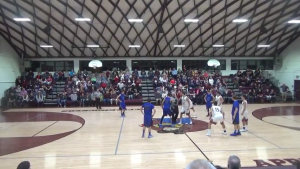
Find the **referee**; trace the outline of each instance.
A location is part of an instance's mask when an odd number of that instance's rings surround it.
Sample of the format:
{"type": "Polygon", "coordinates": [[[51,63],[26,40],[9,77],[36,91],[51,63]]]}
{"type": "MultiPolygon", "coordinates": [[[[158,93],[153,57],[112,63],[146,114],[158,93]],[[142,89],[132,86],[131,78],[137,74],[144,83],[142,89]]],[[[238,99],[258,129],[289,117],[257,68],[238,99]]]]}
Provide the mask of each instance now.
{"type": "Polygon", "coordinates": [[[171,103],[172,103],[171,108],[172,113],[173,111],[172,120],[172,126],[175,126],[177,118],[178,118],[179,111],[178,108],[178,100],[175,93],[173,93],[173,96],[171,100],[172,100],[171,103]]]}
{"type": "Polygon", "coordinates": [[[97,109],[101,109],[101,104],[100,99],[102,96],[102,94],[99,90],[98,88],[97,90],[94,94],[94,95],[96,99],[95,101],[96,103],[95,102],[96,106],[97,109]]]}

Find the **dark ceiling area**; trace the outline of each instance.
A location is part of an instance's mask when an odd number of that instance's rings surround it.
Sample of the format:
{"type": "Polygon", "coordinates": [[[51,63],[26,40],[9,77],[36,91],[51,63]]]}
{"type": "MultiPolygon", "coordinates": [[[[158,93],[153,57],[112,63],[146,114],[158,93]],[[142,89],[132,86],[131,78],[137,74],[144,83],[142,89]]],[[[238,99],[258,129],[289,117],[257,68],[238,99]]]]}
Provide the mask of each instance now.
{"type": "Polygon", "coordinates": [[[27,58],[58,58],[110,57],[195,57],[206,56],[233,57],[274,56],[280,53],[300,35],[299,24],[287,23],[291,20],[300,18],[300,0],[1,0],[0,5],[0,35],[7,40],[20,56],[27,58]],[[14,20],[14,18],[29,18],[31,21],[23,22],[14,20]],[[74,18],[89,18],[90,21],[77,22],[74,18]],[[248,22],[238,23],[232,22],[236,19],[246,19],[248,22]],[[187,19],[198,19],[198,22],[189,23],[183,21],[187,19]],[[129,19],[144,19],[138,23],[129,22],[129,19]],[[90,48],[86,45],[99,45],[99,47],[90,48]],[[262,49],[257,45],[271,45],[262,49]],[[51,48],[44,48],[40,45],[51,45],[51,48]],[[139,48],[131,48],[130,45],[139,45],[139,48]],[[213,48],[217,44],[225,47],[213,48]],[[184,45],[184,47],[174,47],[174,45],[184,45]]]}

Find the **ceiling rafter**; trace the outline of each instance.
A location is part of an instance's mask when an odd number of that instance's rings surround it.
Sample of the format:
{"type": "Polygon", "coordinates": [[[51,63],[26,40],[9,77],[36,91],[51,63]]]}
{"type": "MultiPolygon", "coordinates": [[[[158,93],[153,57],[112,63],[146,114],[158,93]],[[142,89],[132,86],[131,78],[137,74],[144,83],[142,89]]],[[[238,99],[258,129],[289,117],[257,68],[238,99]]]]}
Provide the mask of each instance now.
{"type": "MultiPolygon", "coordinates": [[[[162,9],[161,13],[160,14],[160,18],[158,23],[156,23],[158,28],[160,26],[161,28],[163,23],[162,22],[165,10],[167,4],[167,0],[159,0],[159,2],[161,6],[160,8],[162,9]]],[[[156,38],[154,44],[154,55],[155,57],[158,56],[157,53],[157,47],[159,47],[161,53],[161,50],[159,46],[159,41],[160,43],[161,39],[159,39],[159,31],[157,30],[156,34],[156,38]]],[[[169,2],[171,2],[170,0],[169,2]]]]}
{"type": "MultiPolygon", "coordinates": [[[[38,53],[38,45],[36,45],[36,49],[35,54],[37,57],[38,53]]],[[[31,8],[33,8],[33,12],[36,17],[36,11],[34,6],[31,8]]],[[[38,43],[37,36],[35,36],[35,42],[38,43]]],[[[35,30],[35,34],[37,34],[37,28],[35,27],[34,26],[35,30]]],[[[33,23],[36,24],[35,19],[34,17],[33,19],[33,23]]],[[[30,1],[33,3],[33,0],[30,1]]],[[[48,57],[48,54],[47,55],[48,57]]]]}
{"type": "MultiPolygon", "coordinates": [[[[240,26],[240,24],[236,24],[235,29],[235,33],[234,42],[236,42],[238,30],[240,26]]],[[[237,16],[240,16],[242,12],[243,8],[239,8],[239,15],[237,16]]],[[[234,51],[233,52],[235,56],[236,53],[236,43],[234,46],[234,51]]],[[[240,3],[241,5],[239,6],[243,6],[242,5],[244,1],[244,0],[239,1],[242,3],[240,3]]]]}
{"type": "MultiPolygon", "coordinates": [[[[22,33],[22,37],[21,35],[23,44],[25,43],[24,40],[24,36],[23,38],[24,33],[23,28],[23,26],[19,21],[18,25],[20,26],[22,33]]],[[[19,5],[18,7],[16,0],[13,0],[14,5],[16,6],[17,12],[17,16],[21,16],[19,9],[19,5]]],[[[23,55],[25,53],[26,55],[27,51],[26,53],[26,49],[24,46],[24,51],[23,55]]]]}
{"type": "MultiPolygon", "coordinates": [[[[260,27],[257,28],[253,30],[248,34],[246,34],[241,38],[235,42],[236,44],[239,43],[245,38],[250,35],[255,33],[256,32],[260,30],[260,27]]],[[[255,14],[250,18],[254,18],[268,11],[269,8],[267,8],[255,14]]],[[[279,2],[270,6],[270,8],[274,8],[279,5],[285,2],[283,1],[279,1],[279,2]]],[[[252,23],[252,25],[260,23],[264,18],[263,17],[259,19],[252,23]]],[[[268,16],[272,16],[278,13],[281,9],[279,9],[269,14],[268,16]]],[[[239,32],[237,36],[238,36],[248,30],[245,28],[239,32]]],[[[264,24],[267,25],[273,22],[276,18],[274,18],[264,24]]],[[[234,36],[231,36],[225,43],[225,44],[234,38],[234,36]]],[[[253,38],[251,38],[248,42],[244,42],[247,43],[253,41],[256,37],[255,35],[253,38]]],[[[263,5],[261,4],[265,4],[269,2],[267,1],[262,1],[264,2],[260,4],[259,7],[263,5]]],[[[230,49],[228,48],[226,48],[225,51],[225,53],[230,49]]],[[[241,46],[238,50],[240,50],[241,46]]]]}
{"type": "MultiPolygon", "coordinates": [[[[7,38],[3,33],[7,34],[8,37],[10,33],[6,32],[4,32],[6,31],[1,29],[3,28],[0,28],[1,32],[0,30],[0,36],[2,36],[10,45],[16,52],[19,56],[20,58],[22,54],[19,52],[23,50],[22,49],[15,45],[11,42],[11,39],[7,38]]],[[[11,38],[13,38],[18,39],[12,36],[11,38]]]]}
{"type": "Polygon", "coordinates": [[[1,16],[4,23],[4,27],[5,26],[8,33],[8,40],[11,41],[11,34],[6,22],[6,20],[3,16],[6,14],[3,12],[2,5],[0,5],[0,10],[2,14],[1,16]]]}

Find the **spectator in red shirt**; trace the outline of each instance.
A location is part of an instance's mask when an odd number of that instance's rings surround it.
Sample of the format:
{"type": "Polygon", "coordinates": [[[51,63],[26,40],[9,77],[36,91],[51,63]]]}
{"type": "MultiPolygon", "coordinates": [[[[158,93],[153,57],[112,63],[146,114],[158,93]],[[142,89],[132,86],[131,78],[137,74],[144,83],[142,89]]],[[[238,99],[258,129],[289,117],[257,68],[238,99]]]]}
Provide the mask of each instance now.
{"type": "Polygon", "coordinates": [[[40,80],[42,77],[40,73],[40,71],[36,77],[36,79],[40,80]]]}
{"type": "Polygon", "coordinates": [[[175,80],[172,78],[170,81],[170,82],[174,87],[175,83],[175,80]]]}

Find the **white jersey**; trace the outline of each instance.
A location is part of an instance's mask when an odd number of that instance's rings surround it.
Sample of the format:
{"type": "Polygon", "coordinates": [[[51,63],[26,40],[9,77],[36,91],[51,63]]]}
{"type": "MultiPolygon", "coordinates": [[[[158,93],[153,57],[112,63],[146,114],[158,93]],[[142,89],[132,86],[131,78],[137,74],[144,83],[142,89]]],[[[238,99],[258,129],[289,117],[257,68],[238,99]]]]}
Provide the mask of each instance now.
{"type": "Polygon", "coordinates": [[[218,116],[223,114],[221,113],[222,111],[220,106],[212,106],[212,117],[218,116]]]}
{"type": "Polygon", "coordinates": [[[248,104],[247,105],[247,100],[244,100],[242,103],[241,109],[240,113],[242,113],[244,109],[244,104],[245,106],[245,110],[243,115],[242,118],[248,119],[248,112],[247,108],[248,104]]]}
{"type": "Polygon", "coordinates": [[[217,105],[221,107],[222,105],[221,98],[223,97],[220,95],[218,96],[216,96],[217,105]]]}
{"type": "MultiPolygon", "coordinates": [[[[182,96],[182,106],[185,107],[189,107],[189,103],[187,103],[191,101],[190,100],[187,96],[182,96]],[[188,98],[188,102],[187,100],[188,98]]],[[[191,105],[190,104],[190,106],[191,106],[191,105]]]]}

